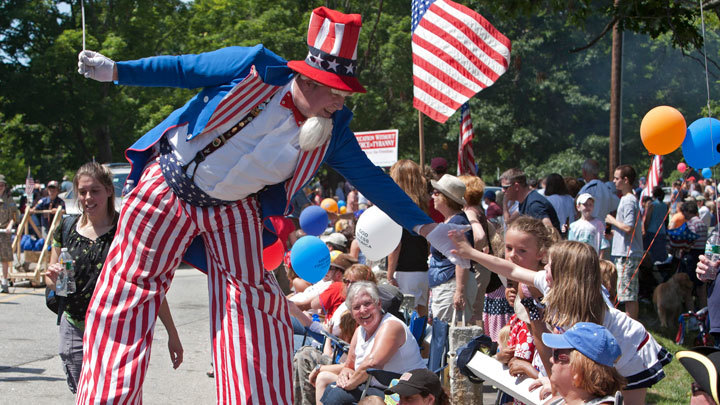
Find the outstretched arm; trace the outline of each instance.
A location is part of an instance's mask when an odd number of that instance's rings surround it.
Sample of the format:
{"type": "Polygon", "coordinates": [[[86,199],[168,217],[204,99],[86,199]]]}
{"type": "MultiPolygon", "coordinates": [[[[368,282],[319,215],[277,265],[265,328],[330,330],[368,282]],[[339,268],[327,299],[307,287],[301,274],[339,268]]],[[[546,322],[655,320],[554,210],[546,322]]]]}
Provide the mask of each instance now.
{"type": "Polygon", "coordinates": [[[164,298],[159,310],[158,315],[160,319],[167,331],[169,340],[168,341],[168,347],[171,360],[173,364],[173,368],[177,369],[183,361],[183,350],[181,342],[171,314],[169,306],[166,298],[164,298]]]}
{"type": "Polygon", "coordinates": [[[237,78],[247,76],[251,66],[255,65],[258,72],[264,75],[266,66],[283,66],[285,61],[262,46],[258,45],[254,47],[229,47],[206,53],[174,56],[155,56],[132,61],[115,62],[101,54],[91,51],[82,51],[79,55],[78,72],[86,77],[103,82],[115,81],[126,85],[195,88],[213,86],[228,83],[237,78]]]}
{"type": "Polygon", "coordinates": [[[460,257],[474,261],[487,268],[497,274],[516,281],[530,285],[534,285],[534,279],[536,272],[514,264],[510,261],[498,258],[475,249],[470,245],[465,237],[465,234],[457,231],[450,231],[448,235],[456,247],[451,252],[460,257]]]}

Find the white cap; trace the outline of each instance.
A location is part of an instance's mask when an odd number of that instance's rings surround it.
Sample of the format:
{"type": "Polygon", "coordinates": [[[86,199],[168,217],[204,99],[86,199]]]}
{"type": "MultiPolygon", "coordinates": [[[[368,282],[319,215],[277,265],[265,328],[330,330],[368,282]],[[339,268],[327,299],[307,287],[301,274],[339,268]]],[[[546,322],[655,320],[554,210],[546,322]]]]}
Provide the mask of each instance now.
{"type": "Polygon", "coordinates": [[[592,199],[594,202],[594,199],[592,195],[588,193],[583,193],[579,195],[578,196],[576,200],[576,205],[583,204],[587,202],[587,200],[592,199]]]}

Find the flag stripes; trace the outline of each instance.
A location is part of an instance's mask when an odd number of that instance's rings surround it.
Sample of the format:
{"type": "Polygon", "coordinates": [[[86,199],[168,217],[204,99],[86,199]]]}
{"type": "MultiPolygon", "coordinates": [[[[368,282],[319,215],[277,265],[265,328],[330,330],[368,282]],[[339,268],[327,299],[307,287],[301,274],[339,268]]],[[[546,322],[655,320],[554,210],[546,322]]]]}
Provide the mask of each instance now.
{"type": "Polygon", "coordinates": [[[444,122],[473,95],[494,83],[509,67],[511,42],[479,14],[468,8],[448,0],[413,0],[412,5],[412,41],[413,63],[414,107],[438,122],[444,122]]]}

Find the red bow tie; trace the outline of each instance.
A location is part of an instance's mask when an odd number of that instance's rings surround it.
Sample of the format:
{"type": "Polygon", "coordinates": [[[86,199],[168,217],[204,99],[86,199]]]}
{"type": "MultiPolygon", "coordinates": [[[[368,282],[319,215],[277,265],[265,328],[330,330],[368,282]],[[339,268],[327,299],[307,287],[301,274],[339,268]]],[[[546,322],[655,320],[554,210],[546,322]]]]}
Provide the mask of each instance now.
{"type": "Polygon", "coordinates": [[[280,105],[286,108],[292,110],[294,118],[297,125],[300,126],[304,123],[307,118],[302,114],[296,106],[293,101],[291,92],[289,90],[283,97],[280,103],[280,105]]]}

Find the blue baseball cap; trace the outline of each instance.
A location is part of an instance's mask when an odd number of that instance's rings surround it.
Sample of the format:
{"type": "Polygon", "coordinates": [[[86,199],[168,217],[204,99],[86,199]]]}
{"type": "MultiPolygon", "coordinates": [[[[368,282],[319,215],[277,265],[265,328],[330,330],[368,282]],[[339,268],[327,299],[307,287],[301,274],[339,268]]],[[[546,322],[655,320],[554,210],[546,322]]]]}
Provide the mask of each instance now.
{"type": "Polygon", "coordinates": [[[496,201],[496,193],[491,190],[486,190],[484,193],[483,198],[486,198],[490,200],[491,201],[496,201]]]}
{"type": "Polygon", "coordinates": [[[613,367],[614,363],[622,353],[617,342],[611,333],[603,326],[594,323],[586,322],[579,322],[562,334],[543,333],[542,338],[543,343],[548,347],[556,349],[573,349],[577,350],[584,355],[597,363],[611,367],[613,367]]]}

